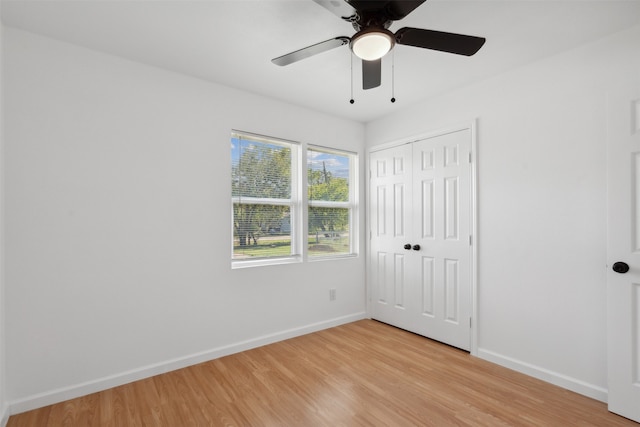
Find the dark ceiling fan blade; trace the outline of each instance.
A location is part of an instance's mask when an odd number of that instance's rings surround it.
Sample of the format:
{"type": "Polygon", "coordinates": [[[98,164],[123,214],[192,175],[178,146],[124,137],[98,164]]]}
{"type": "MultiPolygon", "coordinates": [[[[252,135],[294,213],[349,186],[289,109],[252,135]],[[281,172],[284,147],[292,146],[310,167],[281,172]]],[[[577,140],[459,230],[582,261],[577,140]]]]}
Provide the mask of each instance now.
{"type": "Polygon", "coordinates": [[[370,61],[362,60],[362,71],[363,89],[365,90],[377,87],[381,85],[381,59],[370,61]]]}
{"type": "Polygon", "coordinates": [[[343,0],[347,3],[350,4],[353,8],[359,12],[375,10],[382,10],[390,2],[387,0],[343,0]]]}
{"type": "Polygon", "coordinates": [[[313,1],[332,13],[337,16],[343,19],[348,21],[355,18],[358,12],[349,4],[343,0],[313,0],[313,1]]]}
{"type": "Polygon", "coordinates": [[[341,36],[318,43],[301,49],[276,58],[272,59],[273,63],[280,66],[284,66],[318,54],[344,45],[348,44],[351,38],[341,36]]]}
{"type": "Polygon", "coordinates": [[[400,44],[457,54],[461,55],[472,56],[482,47],[486,40],[485,38],[431,30],[406,27],[398,30],[395,34],[397,43],[400,44]]]}
{"type": "Polygon", "coordinates": [[[385,10],[388,17],[394,21],[401,20],[409,14],[419,6],[427,0],[395,0],[393,1],[389,1],[387,6],[385,10]]]}
{"type": "Polygon", "coordinates": [[[387,19],[395,21],[402,19],[423,3],[427,0],[424,0],[352,0],[343,0],[348,3],[361,14],[367,15],[370,12],[379,13],[387,19]]]}

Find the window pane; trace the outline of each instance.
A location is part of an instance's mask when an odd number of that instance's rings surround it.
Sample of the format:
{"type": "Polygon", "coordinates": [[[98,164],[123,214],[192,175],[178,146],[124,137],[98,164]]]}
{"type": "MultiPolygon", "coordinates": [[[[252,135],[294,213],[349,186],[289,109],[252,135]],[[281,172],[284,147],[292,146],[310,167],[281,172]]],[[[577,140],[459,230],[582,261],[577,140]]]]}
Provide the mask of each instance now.
{"type": "Polygon", "coordinates": [[[291,170],[292,154],[290,146],[252,140],[241,137],[232,137],[232,197],[245,197],[291,199],[291,170]]]}
{"type": "Polygon", "coordinates": [[[300,203],[297,188],[300,172],[297,166],[297,145],[291,142],[263,136],[233,131],[231,137],[231,154],[232,168],[231,179],[233,210],[233,243],[232,260],[237,261],[276,258],[288,258],[301,254],[292,252],[300,250],[301,232],[292,228],[291,218],[299,218],[300,203]]]}
{"type": "Polygon", "coordinates": [[[332,153],[309,149],[307,158],[308,176],[308,196],[310,201],[349,201],[350,157],[347,155],[332,153]]]}
{"type": "Polygon", "coordinates": [[[308,239],[310,256],[326,256],[351,254],[350,237],[350,209],[344,208],[335,208],[315,207],[309,206],[309,234],[308,239]]]}
{"type": "Polygon", "coordinates": [[[286,206],[236,203],[234,207],[234,233],[233,260],[270,257],[285,257],[291,255],[291,235],[290,208],[286,206]]]}

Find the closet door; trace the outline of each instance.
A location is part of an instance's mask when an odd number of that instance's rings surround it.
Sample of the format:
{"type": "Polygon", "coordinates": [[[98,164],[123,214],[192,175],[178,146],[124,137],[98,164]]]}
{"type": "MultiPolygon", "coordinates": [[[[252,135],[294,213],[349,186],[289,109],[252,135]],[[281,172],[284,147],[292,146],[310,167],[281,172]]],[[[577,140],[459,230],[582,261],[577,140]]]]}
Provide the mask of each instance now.
{"type": "Polygon", "coordinates": [[[400,146],[372,153],[370,157],[371,174],[370,189],[371,261],[372,279],[371,286],[373,318],[411,331],[412,313],[416,309],[408,306],[414,303],[412,296],[415,292],[411,287],[415,282],[413,275],[415,268],[410,261],[412,255],[411,240],[413,235],[412,224],[412,178],[411,145],[400,146]]]}
{"type": "Polygon", "coordinates": [[[466,350],[470,350],[471,288],[471,244],[472,198],[470,157],[471,143],[470,129],[466,129],[372,153],[370,158],[371,172],[370,199],[371,249],[372,317],[379,320],[466,350]]]}
{"type": "Polygon", "coordinates": [[[472,204],[470,156],[471,138],[469,129],[419,141],[413,144],[413,229],[412,244],[420,244],[420,250],[413,254],[417,280],[414,297],[419,301],[420,307],[412,313],[412,331],[465,350],[470,350],[471,289],[471,210],[472,204]]]}
{"type": "Polygon", "coordinates": [[[640,78],[633,84],[625,84],[608,94],[607,105],[608,218],[607,237],[608,274],[607,281],[608,406],[609,410],[640,423],[640,78]]]}

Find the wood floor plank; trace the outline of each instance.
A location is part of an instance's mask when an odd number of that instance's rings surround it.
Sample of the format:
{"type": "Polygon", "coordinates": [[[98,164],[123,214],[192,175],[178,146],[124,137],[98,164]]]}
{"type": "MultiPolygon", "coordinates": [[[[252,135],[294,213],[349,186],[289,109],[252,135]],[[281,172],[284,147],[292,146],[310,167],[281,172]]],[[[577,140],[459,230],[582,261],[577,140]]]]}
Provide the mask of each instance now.
{"type": "Polygon", "coordinates": [[[435,426],[439,427],[456,426],[594,426],[640,426],[631,421],[608,412],[605,404],[471,356],[467,353],[372,320],[363,320],[244,352],[10,417],[7,427],[90,427],[277,426],[435,426]]]}

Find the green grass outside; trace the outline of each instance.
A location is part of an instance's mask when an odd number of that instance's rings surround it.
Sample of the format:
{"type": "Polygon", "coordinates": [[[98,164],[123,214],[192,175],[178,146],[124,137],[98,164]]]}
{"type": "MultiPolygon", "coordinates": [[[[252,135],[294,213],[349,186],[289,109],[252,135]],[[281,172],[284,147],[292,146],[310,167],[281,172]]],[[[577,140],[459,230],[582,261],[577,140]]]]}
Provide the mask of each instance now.
{"type": "MultiPolygon", "coordinates": [[[[247,258],[260,257],[287,256],[291,254],[290,240],[280,239],[267,240],[265,239],[258,239],[257,245],[252,245],[241,247],[238,244],[234,245],[234,255],[247,258]]],[[[309,255],[326,255],[345,254],[349,253],[349,237],[331,238],[320,238],[317,243],[315,235],[309,235],[308,242],[309,255]]]]}

